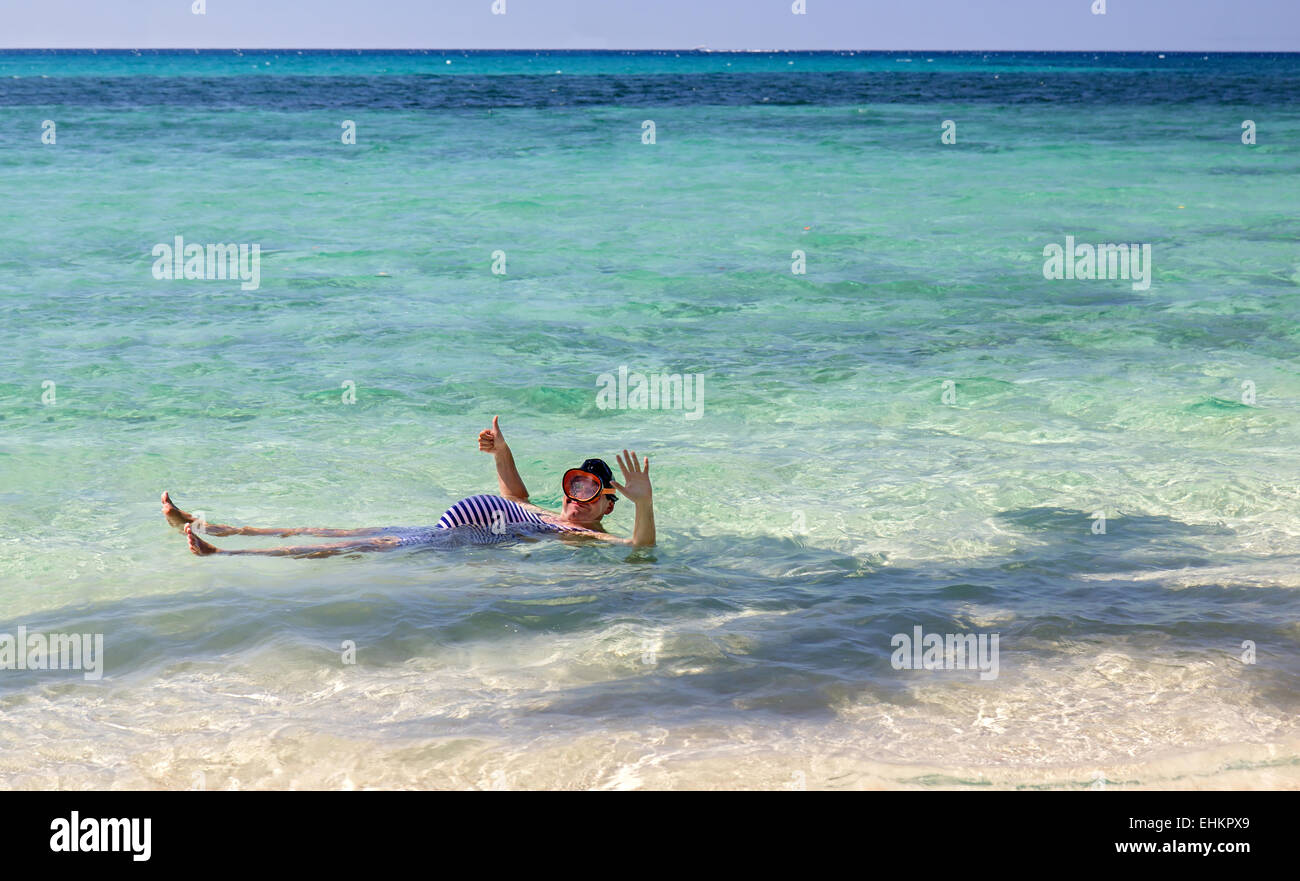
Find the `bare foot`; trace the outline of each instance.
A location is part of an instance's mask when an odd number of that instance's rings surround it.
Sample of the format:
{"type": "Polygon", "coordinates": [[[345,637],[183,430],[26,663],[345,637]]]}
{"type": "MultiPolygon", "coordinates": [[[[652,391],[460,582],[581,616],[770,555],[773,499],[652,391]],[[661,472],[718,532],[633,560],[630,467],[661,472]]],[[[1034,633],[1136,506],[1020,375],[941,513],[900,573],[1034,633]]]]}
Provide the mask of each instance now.
{"type": "Polygon", "coordinates": [[[184,530],[190,550],[197,555],[204,556],[219,553],[219,549],[195,535],[191,523],[185,523],[184,530]]]}
{"type": "Polygon", "coordinates": [[[164,491],[161,496],[162,506],[162,512],[168,523],[175,528],[182,529],[186,524],[194,522],[196,518],[192,515],[176,507],[170,498],[168,492],[164,491]]]}

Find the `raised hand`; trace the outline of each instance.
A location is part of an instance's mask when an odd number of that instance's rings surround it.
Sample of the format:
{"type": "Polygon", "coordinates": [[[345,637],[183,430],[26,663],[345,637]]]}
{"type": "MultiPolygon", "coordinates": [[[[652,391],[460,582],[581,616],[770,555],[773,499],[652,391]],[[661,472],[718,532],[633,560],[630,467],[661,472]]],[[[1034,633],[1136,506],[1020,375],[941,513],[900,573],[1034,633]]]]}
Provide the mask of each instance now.
{"type": "Polygon", "coordinates": [[[625,449],[616,458],[624,478],[624,483],[620,484],[616,481],[612,481],[613,486],[627,498],[638,504],[651,501],[652,495],[652,489],[649,477],[649,464],[648,457],[643,457],[643,464],[639,463],[635,451],[630,453],[625,449]]]}
{"type": "Polygon", "coordinates": [[[478,442],[479,450],[497,455],[509,450],[499,426],[499,416],[494,416],[492,428],[481,431],[478,436],[478,442]]]}

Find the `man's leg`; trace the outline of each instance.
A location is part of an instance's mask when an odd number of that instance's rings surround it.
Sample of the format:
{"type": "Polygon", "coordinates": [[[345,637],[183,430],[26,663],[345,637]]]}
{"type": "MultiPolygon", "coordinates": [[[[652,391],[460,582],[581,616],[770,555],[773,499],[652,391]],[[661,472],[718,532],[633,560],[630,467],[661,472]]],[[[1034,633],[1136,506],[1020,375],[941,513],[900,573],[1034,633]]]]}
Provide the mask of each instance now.
{"type": "Polygon", "coordinates": [[[391,550],[399,545],[398,539],[389,537],[339,543],[280,547],[265,549],[223,550],[195,536],[192,524],[186,523],[184,530],[190,550],[197,555],[223,554],[283,556],[324,557],[345,553],[391,550]]]}
{"type": "MultiPolygon", "coordinates": [[[[323,528],[311,527],[277,528],[239,527],[204,522],[202,525],[203,531],[210,535],[220,536],[241,535],[270,535],[284,537],[295,535],[310,535],[324,537],[347,537],[376,535],[384,531],[385,527],[377,527],[350,529],[323,528]]],[[[162,493],[162,511],[169,524],[178,529],[183,529],[186,525],[197,522],[196,517],[183,511],[174,505],[167,492],[162,493]]]]}

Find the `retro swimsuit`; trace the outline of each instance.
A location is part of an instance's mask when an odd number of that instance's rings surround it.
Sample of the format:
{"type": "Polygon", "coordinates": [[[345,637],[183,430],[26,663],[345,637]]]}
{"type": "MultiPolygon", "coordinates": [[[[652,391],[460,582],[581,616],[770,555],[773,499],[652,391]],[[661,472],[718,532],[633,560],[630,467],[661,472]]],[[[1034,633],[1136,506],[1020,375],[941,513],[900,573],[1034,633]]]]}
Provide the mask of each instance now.
{"type": "Polygon", "coordinates": [[[529,535],[562,533],[599,534],[592,530],[550,521],[517,503],[494,495],[483,494],[469,497],[456,502],[445,512],[434,527],[392,527],[384,533],[397,538],[399,547],[422,545],[442,544],[454,536],[473,544],[489,544],[505,542],[529,535]]]}

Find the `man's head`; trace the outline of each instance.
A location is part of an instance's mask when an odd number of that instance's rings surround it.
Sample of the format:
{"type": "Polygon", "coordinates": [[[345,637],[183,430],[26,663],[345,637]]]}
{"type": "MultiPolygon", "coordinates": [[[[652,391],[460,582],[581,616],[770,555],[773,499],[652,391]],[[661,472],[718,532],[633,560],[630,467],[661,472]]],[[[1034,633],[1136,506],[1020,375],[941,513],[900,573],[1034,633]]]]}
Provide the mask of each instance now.
{"type": "Polygon", "coordinates": [[[603,516],[612,512],[617,497],[614,493],[612,472],[607,463],[598,458],[588,458],[577,468],[571,469],[564,475],[562,486],[565,496],[562,512],[566,519],[582,524],[597,524],[603,516]]]}

